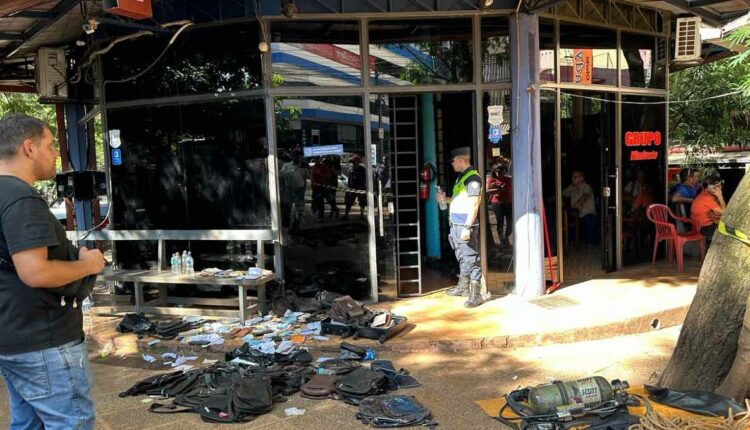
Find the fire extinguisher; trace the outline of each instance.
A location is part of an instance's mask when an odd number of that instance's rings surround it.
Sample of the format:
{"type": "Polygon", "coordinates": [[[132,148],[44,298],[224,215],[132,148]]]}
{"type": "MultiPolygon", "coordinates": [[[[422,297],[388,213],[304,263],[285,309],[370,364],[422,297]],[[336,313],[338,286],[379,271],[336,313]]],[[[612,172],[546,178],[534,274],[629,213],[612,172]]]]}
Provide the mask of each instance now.
{"type": "Polygon", "coordinates": [[[419,200],[426,200],[429,198],[430,190],[430,185],[435,175],[435,168],[432,164],[428,163],[424,163],[420,171],[419,200]]]}

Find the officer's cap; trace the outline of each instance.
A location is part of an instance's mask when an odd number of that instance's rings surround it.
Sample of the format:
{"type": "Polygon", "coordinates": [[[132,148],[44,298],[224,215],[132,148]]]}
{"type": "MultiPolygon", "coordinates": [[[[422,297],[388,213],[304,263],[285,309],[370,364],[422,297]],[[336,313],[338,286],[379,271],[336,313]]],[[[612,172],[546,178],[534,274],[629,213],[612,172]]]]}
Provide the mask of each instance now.
{"type": "Polygon", "coordinates": [[[470,157],[471,155],[471,151],[469,147],[458,147],[460,148],[456,148],[451,151],[451,159],[456,158],[454,157],[465,156],[470,157]]]}

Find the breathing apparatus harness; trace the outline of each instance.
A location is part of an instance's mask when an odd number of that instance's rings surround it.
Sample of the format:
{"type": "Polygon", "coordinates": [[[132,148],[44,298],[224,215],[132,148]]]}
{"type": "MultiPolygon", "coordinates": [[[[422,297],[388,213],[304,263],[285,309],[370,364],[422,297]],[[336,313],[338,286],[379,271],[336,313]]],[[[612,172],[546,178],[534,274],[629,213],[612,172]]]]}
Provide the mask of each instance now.
{"type": "Polygon", "coordinates": [[[518,430],[565,430],[575,427],[584,427],[589,429],[604,428],[616,428],[620,422],[626,427],[636,421],[627,412],[627,406],[641,404],[637,397],[628,395],[626,391],[629,386],[626,381],[614,380],[609,385],[603,378],[595,377],[611,387],[609,391],[600,393],[589,401],[584,403],[579,395],[572,399],[567,388],[573,386],[572,391],[577,393],[579,388],[575,383],[594,378],[587,378],[573,382],[554,381],[549,384],[515,390],[505,396],[506,402],[495,419],[512,428],[518,430]],[[547,412],[539,412],[544,408],[539,406],[540,400],[546,404],[547,412]],[[510,409],[516,416],[510,417],[505,415],[506,409],[510,409]],[[537,406],[532,405],[536,399],[537,406]],[[554,409],[553,413],[548,409],[554,409]]]}

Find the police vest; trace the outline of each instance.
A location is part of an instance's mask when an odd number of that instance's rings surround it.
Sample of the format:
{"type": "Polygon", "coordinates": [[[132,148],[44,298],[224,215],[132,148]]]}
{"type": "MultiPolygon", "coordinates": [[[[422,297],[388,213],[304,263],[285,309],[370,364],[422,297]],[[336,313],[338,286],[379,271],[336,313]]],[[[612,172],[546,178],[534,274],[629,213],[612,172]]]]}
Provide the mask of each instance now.
{"type": "MultiPolygon", "coordinates": [[[[478,171],[474,169],[469,169],[460,177],[459,177],[454,185],[452,198],[450,206],[450,222],[453,224],[458,224],[465,225],[469,214],[473,207],[473,203],[469,199],[469,197],[466,191],[466,180],[475,175],[479,175],[478,171]]],[[[478,215],[474,221],[474,225],[478,224],[478,215]]]]}

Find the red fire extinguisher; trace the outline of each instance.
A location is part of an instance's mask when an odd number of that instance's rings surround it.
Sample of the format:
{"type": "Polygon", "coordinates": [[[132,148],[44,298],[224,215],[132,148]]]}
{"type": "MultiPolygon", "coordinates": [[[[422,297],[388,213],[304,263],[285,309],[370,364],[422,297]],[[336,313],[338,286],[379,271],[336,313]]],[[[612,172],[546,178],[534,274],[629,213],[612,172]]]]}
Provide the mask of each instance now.
{"type": "Polygon", "coordinates": [[[426,200],[429,198],[430,190],[430,185],[435,175],[435,169],[433,165],[429,163],[424,163],[420,171],[419,200],[426,200]]]}

